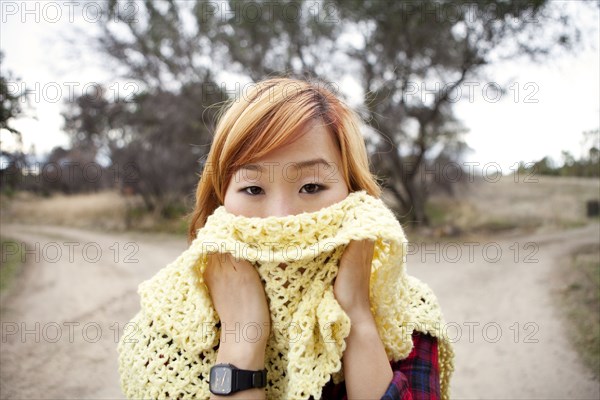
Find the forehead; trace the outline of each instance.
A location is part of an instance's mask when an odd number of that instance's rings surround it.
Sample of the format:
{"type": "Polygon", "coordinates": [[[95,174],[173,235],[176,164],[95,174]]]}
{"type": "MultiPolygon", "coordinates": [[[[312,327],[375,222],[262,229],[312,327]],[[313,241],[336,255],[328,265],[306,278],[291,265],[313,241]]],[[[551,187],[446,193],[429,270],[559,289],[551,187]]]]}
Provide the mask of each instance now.
{"type": "Polygon", "coordinates": [[[289,165],[300,168],[318,165],[328,165],[333,163],[339,166],[341,162],[341,154],[335,136],[331,131],[321,124],[314,124],[292,141],[270,152],[266,155],[247,164],[240,166],[240,169],[245,169],[262,170],[265,166],[274,165],[289,165]]]}
{"type": "Polygon", "coordinates": [[[266,159],[270,158],[282,161],[303,161],[307,159],[322,158],[329,162],[334,162],[342,158],[340,152],[335,136],[331,131],[321,124],[313,124],[290,142],[272,151],[260,159],[266,159]]]}

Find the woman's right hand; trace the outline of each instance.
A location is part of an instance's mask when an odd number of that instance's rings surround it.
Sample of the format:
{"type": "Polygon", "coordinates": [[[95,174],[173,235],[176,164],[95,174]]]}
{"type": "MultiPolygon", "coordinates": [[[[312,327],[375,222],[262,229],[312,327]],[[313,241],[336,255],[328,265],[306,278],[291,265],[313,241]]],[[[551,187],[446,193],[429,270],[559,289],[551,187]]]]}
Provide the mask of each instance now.
{"type": "Polygon", "coordinates": [[[270,332],[270,315],[266,295],[258,273],[254,267],[246,260],[237,260],[229,253],[209,254],[207,265],[203,276],[211,297],[212,301],[221,321],[221,336],[217,362],[231,363],[242,369],[264,369],[264,353],[270,332]]]}

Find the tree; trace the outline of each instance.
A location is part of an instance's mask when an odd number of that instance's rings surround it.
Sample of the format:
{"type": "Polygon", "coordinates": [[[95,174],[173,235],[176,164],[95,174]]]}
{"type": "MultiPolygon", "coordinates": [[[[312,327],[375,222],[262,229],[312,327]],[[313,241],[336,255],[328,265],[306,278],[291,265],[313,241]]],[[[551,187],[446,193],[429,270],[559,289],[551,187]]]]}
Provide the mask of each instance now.
{"type": "MultiPolygon", "coordinates": [[[[389,138],[395,151],[389,155],[390,163],[377,159],[386,175],[391,177],[388,185],[404,207],[412,210],[411,216],[417,224],[429,222],[423,208],[428,190],[421,177],[424,163],[435,145],[441,142],[451,143],[460,140],[461,127],[455,119],[452,108],[457,94],[464,93],[466,83],[472,84],[482,67],[490,63],[507,41],[512,41],[513,49],[506,49],[505,57],[514,57],[524,53],[534,56],[551,51],[554,41],[534,45],[526,39],[543,26],[547,28],[548,20],[532,28],[530,20],[537,18],[542,19],[541,12],[548,3],[543,1],[529,2],[510,1],[506,2],[484,1],[475,3],[463,1],[421,1],[416,8],[407,8],[403,2],[387,2],[384,8],[379,1],[355,2],[351,4],[339,1],[340,9],[352,21],[374,26],[372,30],[362,30],[365,46],[357,51],[368,52],[362,59],[363,83],[370,122],[383,137],[389,138]],[[402,172],[394,174],[394,170],[402,172]]],[[[569,44],[568,35],[556,43],[569,44]]],[[[563,35],[562,28],[557,34],[563,35]]],[[[444,178],[439,174],[436,179],[444,178]]]]}
{"type": "MultiPolygon", "coordinates": [[[[18,83],[18,79],[15,79],[9,71],[7,77],[0,73],[0,129],[5,129],[14,134],[20,136],[20,132],[14,128],[10,126],[9,122],[22,114],[22,109],[21,105],[26,96],[26,92],[14,92],[14,88],[8,87],[12,84],[18,83]]],[[[0,65],[2,62],[4,57],[4,53],[0,51],[0,65]]]]}
{"type": "MultiPolygon", "coordinates": [[[[22,169],[27,167],[28,163],[23,150],[22,134],[10,124],[15,119],[23,113],[22,102],[27,99],[27,92],[15,91],[11,84],[18,84],[19,80],[14,78],[10,72],[6,75],[0,73],[0,130],[6,130],[13,135],[17,144],[17,148],[13,151],[7,151],[4,149],[0,149],[0,158],[1,162],[0,169],[0,188],[12,190],[18,187],[23,180],[22,169]]],[[[0,65],[5,55],[0,50],[0,65]]]]}
{"type": "MultiPolygon", "coordinates": [[[[280,1],[260,1],[249,3],[233,0],[225,3],[204,1],[178,3],[173,1],[135,3],[140,7],[135,20],[107,21],[103,26],[103,35],[98,39],[102,49],[125,68],[126,75],[162,92],[190,84],[215,85],[221,71],[234,72],[254,81],[275,74],[298,76],[317,76],[329,82],[340,82],[344,76],[352,76],[363,90],[361,113],[370,128],[367,136],[376,173],[387,178],[383,183],[400,205],[409,222],[422,225],[429,222],[424,208],[430,184],[439,183],[441,178],[423,180],[425,166],[436,161],[460,160],[460,153],[449,154],[446,147],[460,151],[466,147],[461,135],[466,131],[452,113],[457,94],[470,90],[485,66],[498,60],[526,54],[534,59],[541,59],[559,49],[569,49],[580,37],[579,28],[554,4],[548,0],[522,1],[422,1],[418,2],[337,0],[332,2],[280,1]]],[[[107,6],[113,14],[118,3],[110,1],[107,6]]]]}
{"type": "Polygon", "coordinates": [[[71,134],[72,148],[77,150],[77,164],[96,163],[100,154],[109,160],[108,175],[115,177],[115,182],[123,191],[140,193],[147,209],[159,215],[167,216],[174,209],[181,209],[186,195],[191,193],[198,179],[193,173],[198,170],[199,162],[210,139],[210,131],[214,122],[216,109],[207,106],[223,99],[219,91],[205,91],[202,84],[188,84],[176,93],[155,89],[140,92],[127,101],[119,98],[108,99],[104,88],[98,86],[96,94],[87,94],[78,98],[63,115],[65,119],[65,130],[71,134]]]}
{"type": "MultiPolygon", "coordinates": [[[[371,136],[374,163],[378,174],[387,177],[384,186],[391,191],[410,221],[416,224],[426,224],[428,220],[425,209],[428,185],[443,183],[444,177],[439,175],[431,182],[423,178],[426,159],[447,158],[448,154],[441,154],[446,146],[460,150],[466,148],[461,136],[466,131],[453,114],[455,98],[468,79],[477,77],[481,68],[499,57],[511,58],[524,53],[536,59],[559,48],[568,48],[579,36],[579,30],[569,25],[569,17],[559,14],[560,20],[544,13],[556,13],[548,1],[432,1],[409,2],[372,0],[336,0],[320,9],[334,24],[327,24],[327,18],[313,18],[308,25],[300,18],[283,21],[274,17],[272,12],[263,13],[253,24],[245,20],[244,9],[235,1],[229,2],[232,13],[218,21],[214,38],[230,50],[227,56],[245,68],[254,80],[276,71],[299,75],[317,73],[329,80],[340,81],[343,73],[352,73],[358,80],[364,94],[364,117],[376,136],[371,136]],[[334,65],[335,61],[348,66],[344,70],[334,65]],[[543,32],[544,40],[537,40],[543,32]]],[[[281,2],[285,4],[294,3],[306,11],[314,2],[281,2]]]]}
{"type": "Polygon", "coordinates": [[[582,133],[582,148],[586,149],[578,160],[572,153],[566,150],[561,151],[561,156],[564,163],[560,166],[555,166],[550,157],[544,157],[537,162],[525,164],[522,160],[519,164],[518,173],[523,173],[558,176],[600,177],[600,159],[598,147],[600,147],[600,129],[587,131],[582,133]]]}
{"type": "Polygon", "coordinates": [[[192,194],[198,178],[195,173],[199,168],[199,162],[205,154],[212,137],[210,133],[214,127],[217,109],[209,106],[223,100],[221,93],[205,90],[204,84],[186,84],[178,93],[159,90],[149,91],[135,97],[135,109],[124,116],[123,125],[131,133],[131,137],[125,146],[113,147],[111,152],[122,173],[123,178],[141,194],[148,209],[164,216],[170,216],[174,209],[184,208],[185,196],[192,194]]]}

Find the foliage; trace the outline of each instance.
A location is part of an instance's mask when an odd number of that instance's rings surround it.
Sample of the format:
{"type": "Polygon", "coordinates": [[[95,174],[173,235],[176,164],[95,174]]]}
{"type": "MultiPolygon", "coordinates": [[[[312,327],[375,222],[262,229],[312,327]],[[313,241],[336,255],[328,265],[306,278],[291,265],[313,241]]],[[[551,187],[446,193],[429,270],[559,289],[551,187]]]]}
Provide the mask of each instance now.
{"type": "MultiPolygon", "coordinates": [[[[107,175],[115,180],[124,193],[141,193],[147,209],[163,216],[170,214],[172,209],[185,204],[185,196],[193,191],[197,178],[194,172],[198,170],[198,162],[210,140],[210,131],[215,118],[216,109],[210,105],[223,100],[220,92],[206,92],[202,84],[190,83],[177,92],[165,91],[159,88],[149,89],[134,96],[127,102],[122,99],[110,100],[104,95],[87,98],[83,96],[65,113],[66,127],[73,140],[73,149],[79,150],[82,163],[93,163],[100,152],[110,159],[110,171],[107,175]],[[197,143],[205,146],[192,146],[197,143]]],[[[100,93],[105,93],[104,88],[99,88],[100,93]]]]}
{"type": "MultiPolygon", "coordinates": [[[[12,134],[16,140],[18,148],[13,151],[7,151],[4,149],[0,149],[0,158],[1,162],[0,169],[0,189],[6,193],[11,193],[19,184],[21,180],[21,167],[27,166],[27,159],[22,148],[22,138],[21,133],[9,124],[23,114],[22,104],[27,98],[27,92],[15,92],[10,83],[19,83],[19,80],[14,78],[9,70],[4,76],[5,71],[0,72],[0,130],[6,130],[12,134]]],[[[0,50],[0,65],[4,56],[0,50]]]]}
{"type": "Polygon", "coordinates": [[[363,45],[352,47],[348,53],[360,62],[361,84],[364,92],[367,121],[378,135],[373,161],[380,174],[389,178],[385,183],[406,210],[410,210],[409,221],[419,224],[428,224],[428,218],[424,207],[431,184],[444,183],[445,177],[438,174],[431,183],[421,178],[426,165],[444,160],[458,161],[466,145],[462,139],[464,129],[453,113],[453,105],[465,90],[467,84],[472,84],[484,66],[493,62],[501,56],[510,58],[525,54],[535,57],[550,53],[558,47],[569,47],[579,34],[564,22],[554,23],[542,13],[549,8],[549,2],[485,1],[475,3],[468,1],[424,1],[409,5],[403,2],[389,1],[383,6],[381,1],[347,1],[337,0],[343,19],[349,21],[360,32],[363,45]],[[555,37],[543,42],[530,39],[541,33],[543,29],[552,31],[555,37]]]}
{"type": "MultiPolygon", "coordinates": [[[[26,98],[26,93],[22,92],[17,93],[13,93],[13,90],[8,86],[12,82],[19,82],[14,80],[10,72],[9,71],[7,76],[0,74],[0,129],[5,129],[12,133],[20,136],[20,132],[9,125],[9,122],[22,114],[22,109],[21,104],[25,96],[26,98]]],[[[0,52],[0,65],[4,57],[4,53],[0,52]]]]}
{"type": "Polygon", "coordinates": [[[600,144],[600,130],[596,130],[588,131],[583,133],[583,143],[588,145],[587,154],[582,156],[580,159],[576,159],[569,151],[562,151],[563,163],[561,166],[555,166],[549,157],[545,157],[536,162],[527,164],[521,162],[518,169],[519,173],[523,172],[531,174],[535,174],[557,176],[599,177],[600,177],[600,154],[599,150],[600,144]]]}

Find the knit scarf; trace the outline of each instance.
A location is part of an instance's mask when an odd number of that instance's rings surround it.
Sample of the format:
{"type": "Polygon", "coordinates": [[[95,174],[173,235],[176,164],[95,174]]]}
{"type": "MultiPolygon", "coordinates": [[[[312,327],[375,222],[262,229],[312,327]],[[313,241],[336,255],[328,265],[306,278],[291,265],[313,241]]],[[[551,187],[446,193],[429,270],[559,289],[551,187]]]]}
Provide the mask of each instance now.
{"type": "MultiPolygon", "coordinates": [[[[405,261],[407,242],[399,222],[382,201],[360,190],[349,194],[344,200],[317,211],[288,216],[260,218],[232,215],[222,206],[215,210],[188,249],[150,279],[141,283],[138,288],[142,307],[126,327],[118,345],[121,388],[129,399],[196,398],[204,399],[210,396],[208,381],[210,368],[215,364],[220,335],[219,319],[202,278],[208,254],[228,252],[251,263],[258,271],[266,292],[271,316],[271,330],[265,354],[267,377],[266,396],[270,399],[319,399],[324,385],[332,378],[336,384],[343,380],[342,357],[350,330],[350,320],[334,297],[333,286],[342,253],[351,240],[369,239],[374,241],[370,291],[372,310],[380,336],[389,359],[395,361],[406,358],[412,350],[412,334],[414,330],[435,336],[438,340],[441,395],[445,399],[449,399],[449,381],[453,366],[453,352],[445,332],[443,318],[436,298],[428,286],[406,273],[405,261]]],[[[255,336],[256,329],[241,328],[232,334],[242,340],[247,336],[255,336]]]]}

